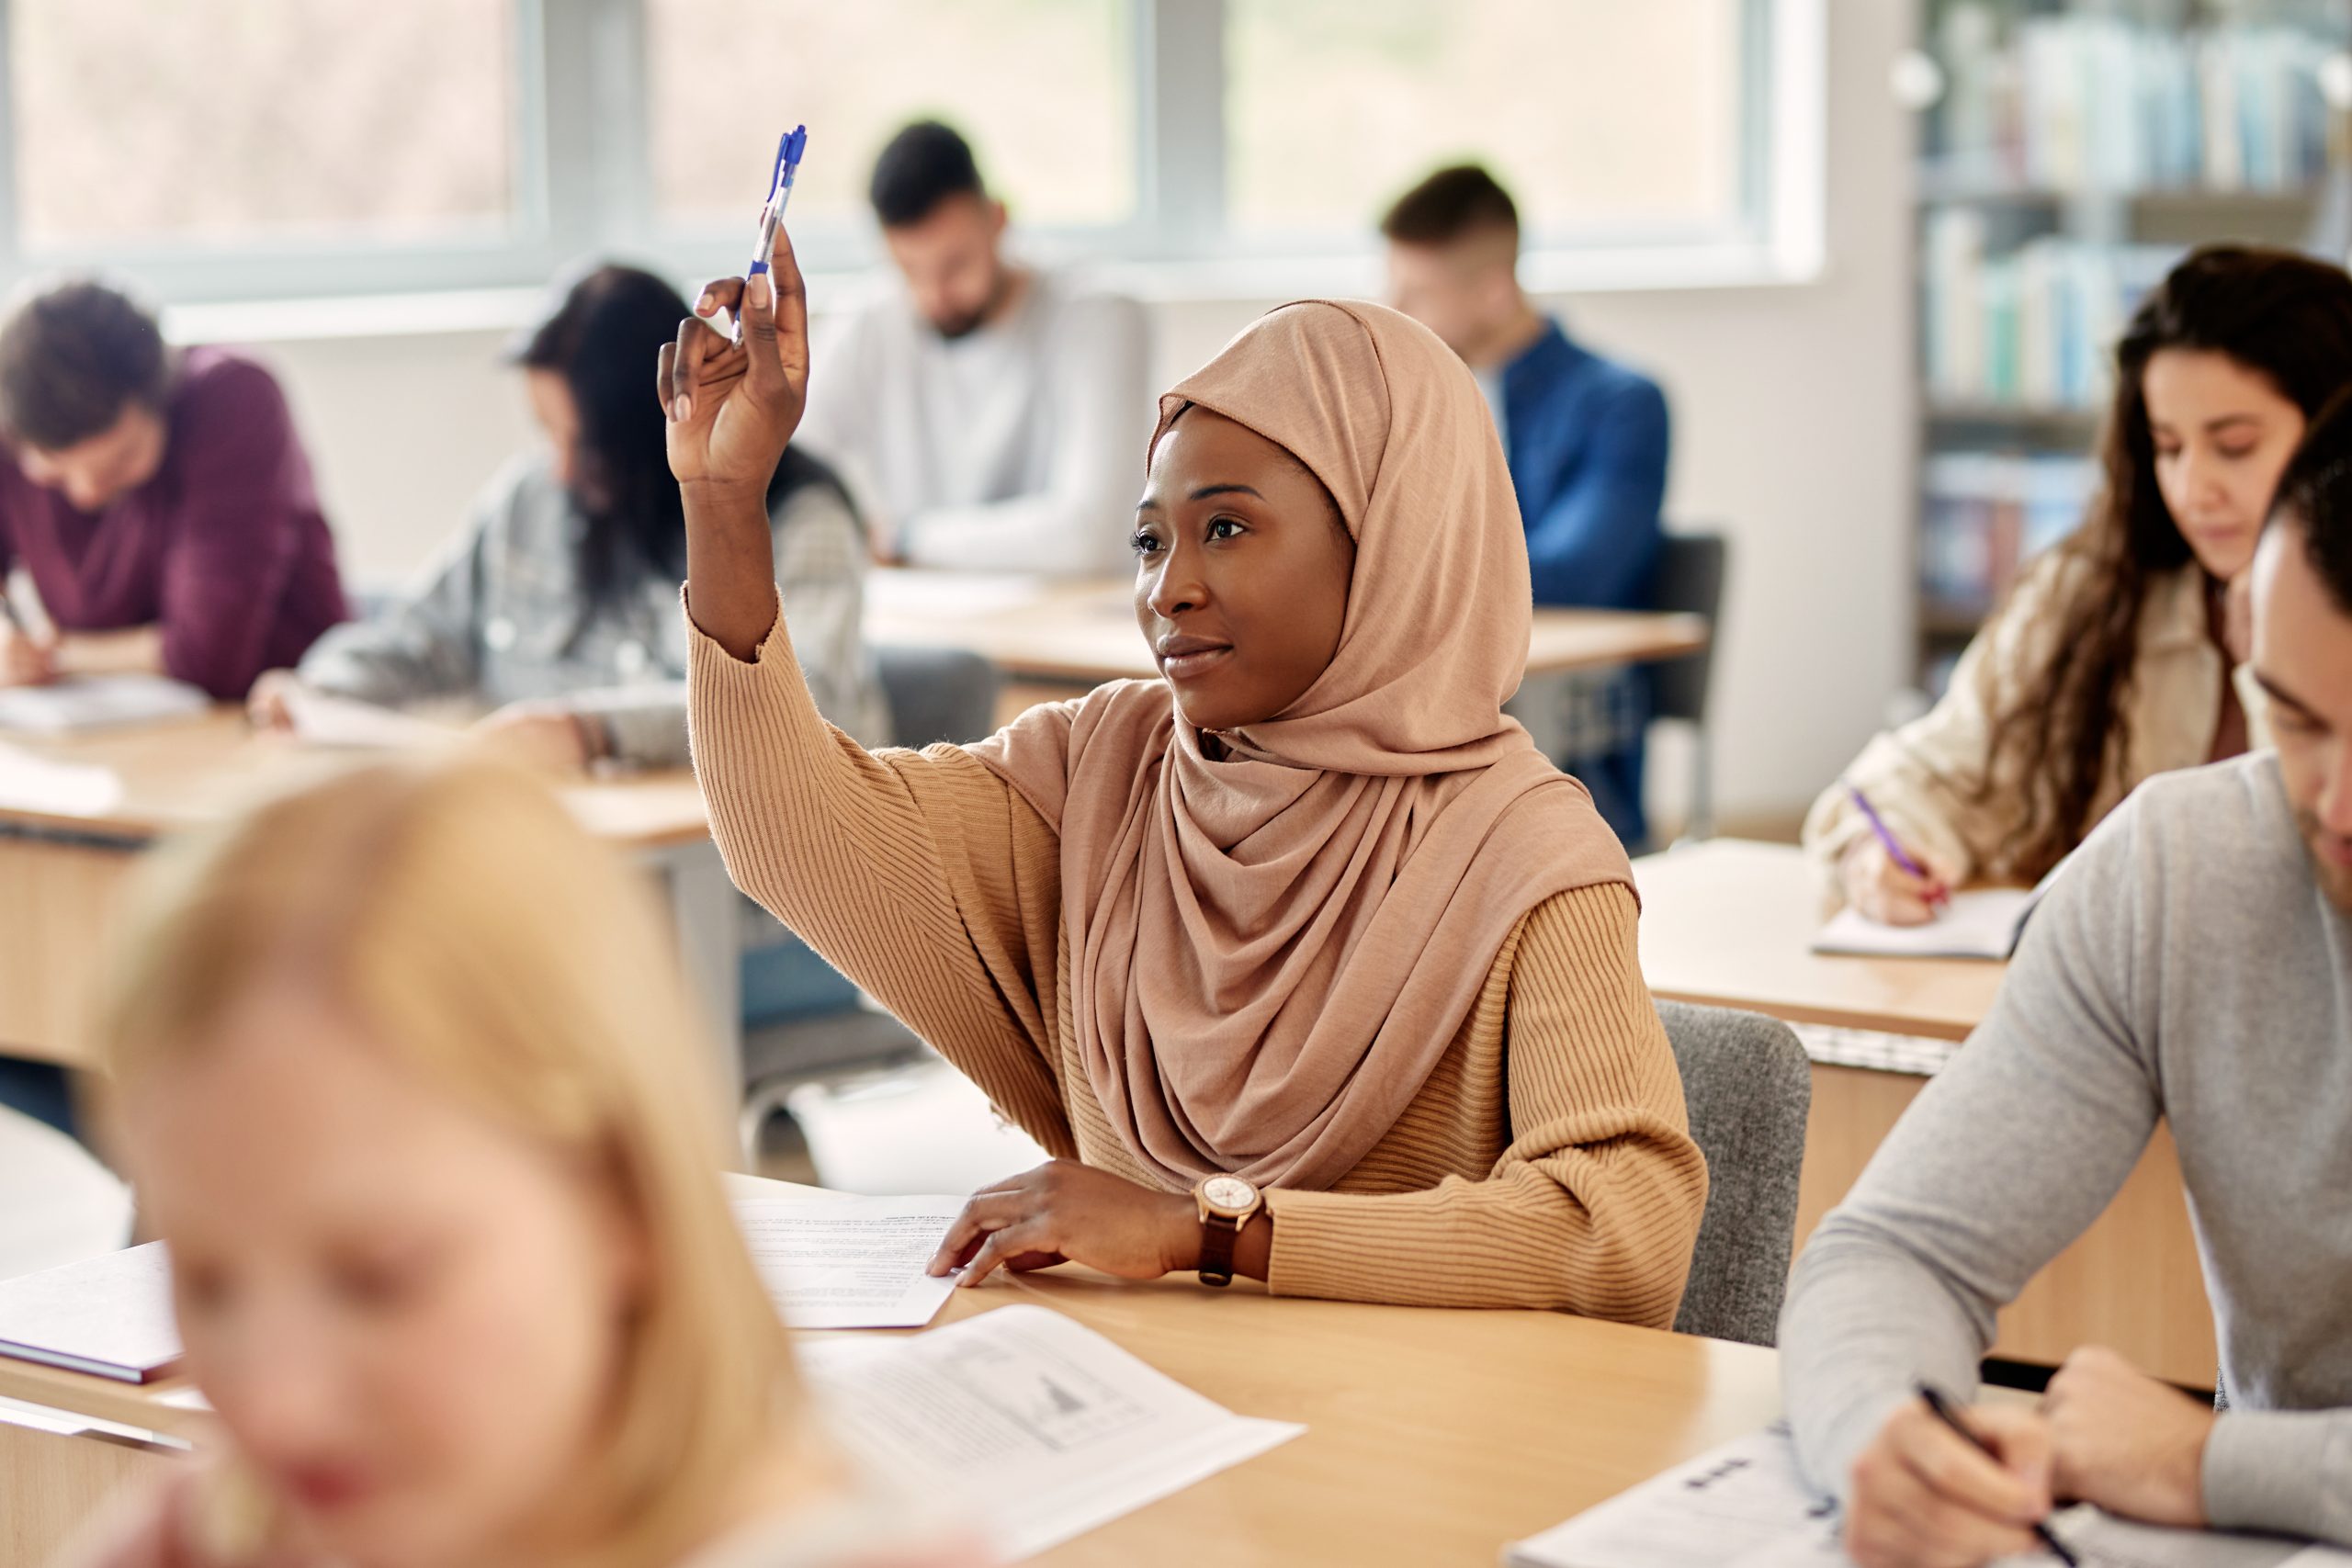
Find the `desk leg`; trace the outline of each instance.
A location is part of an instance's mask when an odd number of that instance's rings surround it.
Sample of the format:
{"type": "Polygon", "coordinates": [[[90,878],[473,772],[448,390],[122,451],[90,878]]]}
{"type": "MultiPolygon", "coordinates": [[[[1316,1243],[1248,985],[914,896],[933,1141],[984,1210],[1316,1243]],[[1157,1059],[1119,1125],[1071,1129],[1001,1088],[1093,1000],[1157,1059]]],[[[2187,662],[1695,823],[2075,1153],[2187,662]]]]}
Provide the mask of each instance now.
{"type": "Polygon", "coordinates": [[[706,839],[661,851],[653,859],[666,880],[680,964],[689,992],[703,1013],[705,1027],[717,1046],[718,1084],[731,1101],[740,1098],[743,1088],[740,898],[714,842],[706,839]]]}
{"type": "Polygon", "coordinates": [[[34,1565],[47,1562],[125,1487],[162,1476],[165,1467],[182,1457],[175,1450],[89,1434],[60,1434],[0,1420],[0,1563],[34,1565]]]}

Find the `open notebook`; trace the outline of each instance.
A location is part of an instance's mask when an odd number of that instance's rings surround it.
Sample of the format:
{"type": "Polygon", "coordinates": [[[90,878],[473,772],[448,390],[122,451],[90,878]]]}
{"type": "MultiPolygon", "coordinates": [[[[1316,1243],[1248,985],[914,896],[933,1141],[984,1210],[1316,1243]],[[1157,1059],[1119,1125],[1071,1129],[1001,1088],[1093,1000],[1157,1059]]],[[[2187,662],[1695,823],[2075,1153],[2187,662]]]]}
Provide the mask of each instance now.
{"type": "Polygon", "coordinates": [[[0,728],[29,734],[54,736],[153,722],[202,713],[210,702],[205,692],[193,685],[152,674],[69,676],[48,685],[0,689],[0,728]]]}
{"type": "Polygon", "coordinates": [[[2047,880],[2031,889],[1996,887],[1956,892],[1936,919],[1920,926],[1904,927],[1881,924],[1849,906],[1826,922],[1816,935],[1812,949],[1815,953],[2006,960],[2011,956],[2030,916],[2049,885],[2047,880]]]}

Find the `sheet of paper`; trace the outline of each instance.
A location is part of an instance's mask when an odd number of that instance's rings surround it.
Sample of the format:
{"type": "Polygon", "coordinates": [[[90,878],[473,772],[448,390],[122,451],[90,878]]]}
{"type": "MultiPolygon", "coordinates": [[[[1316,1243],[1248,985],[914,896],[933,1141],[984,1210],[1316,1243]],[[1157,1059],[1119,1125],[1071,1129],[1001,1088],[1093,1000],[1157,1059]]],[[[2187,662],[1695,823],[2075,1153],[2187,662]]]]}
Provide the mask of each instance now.
{"type": "Polygon", "coordinates": [[[2007,959],[2011,953],[2026,919],[2040,895],[2038,889],[1986,888],[1959,892],[1936,920],[1916,927],[1893,927],[1873,921],[1849,906],[1824,925],[1812,945],[1816,953],[1900,956],[2007,959]]]}
{"type": "Polygon", "coordinates": [[[958,1495],[1005,1562],[1023,1560],[1272,1449],[1305,1431],[1303,1427],[1240,1416],[1172,1381],[1077,1322],[1042,1307],[1023,1304],[1001,1308],[917,1337],[820,1341],[801,1346],[802,1364],[840,1441],[875,1474],[919,1495],[958,1495]]]}
{"type": "Polygon", "coordinates": [[[946,1196],[874,1198],[832,1193],[822,1197],[737,1200],[732,1208],[760,1276],[787,1323],[803,1329],[903,1328],[927,1325],[956,1284],[955,1277],[932,1278],[924,1270],[948,1227],[967,1200],[946,1196]]]}
{"type": "Polygon", "coordinates": [[[448,728],[397,710],[298,687],[287,691],[284,698],[295,735],[312,745],[359,749],[408,750],[447,743],[458,733],[448,728]]]}
{"type": "MultiPolygon", "coordinates": [[[[1802,1477],[1785,1424],[1777,1424],[1679,1466],[1506,1551],[1509,1568],[1847,1568],[1833,1506],[1815,1496],[1802,1477]]],[[[2053,1517],[2050,1526],[2088,1568],[2352,1568],[2352,1554],[2265,1538],[2164,1529],[2123,1521],[2092,1508],[2076,1506],[2053,1517]]],[[[2041,1553],[2006,1560],[2001,1568],[2046,1568],[2057,1559],[2041,1553]]]]}
{"type": "Polygon", "coordinates": [[[0,743],[0,804],[19,810],[62,816],[86,817],[100,816],[115,808],[124,797],[124,786],[119,773],[102,765],[60,762],[0,743]]]}
{"type": "Polygon", "coordinates": [[[182,1352],[172,1304],[168,1254],[158,1241],[0,1282],[0,1354],[134,1382],[146,1381],[178,1359],[182,1352]]]}
{"type": "Polygon", "coordinates": [[[0,689],[0,728],[51,736],[162,721],[202,713],[210,704],[207,694],[196,686],[151,673],[67,677],[49,685],[0,689]]]}
{"type": "Polygon", "coordinates": [[[869,573],[865,583],[865,608],[868,617],[922,621],[958,620],[1018,609],[1035,602],[1046,592],[1044,579],[1030,575],[1004,573],[971,573],[901,569],[869,573]]]}

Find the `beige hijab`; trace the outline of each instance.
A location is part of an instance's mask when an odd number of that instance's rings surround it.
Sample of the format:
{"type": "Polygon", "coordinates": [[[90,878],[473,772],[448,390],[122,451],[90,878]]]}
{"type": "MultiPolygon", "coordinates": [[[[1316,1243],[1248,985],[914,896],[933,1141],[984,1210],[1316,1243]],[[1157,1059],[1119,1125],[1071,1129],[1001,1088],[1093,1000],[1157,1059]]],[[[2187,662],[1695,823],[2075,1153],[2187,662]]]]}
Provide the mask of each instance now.
{"type": "Polygon", "coordinates": [[[1531,628],[1531,581],[1513,487],[1485,402],[1466,367],[1425,327],[1377,305],[1309,300],[1269,312],[1162,400],[1155,445],[1189,404],[1214,410],[1281,445],[1310,468],[1335,498],[1357,550],[1341,636],[1333,661],[1297,703],[1270,721],[1221,736],[1223,756],[1211,757],[1161,682],[1123,682],[1033,713],[974,750],[1058,830],[1075,1043],[1108,1117],[1140,1162],[1173,1187],[1227,1170],[1262,1185],[1324,1190],[1340,1180],[1385,1136],[1429,1078],[1468,1014],[1506,936],[1534,905],[1566,889],[1631,879],[1627,857],[1579,784],[1557,772],[1500,708],[1522,677],[1531,628]]]}

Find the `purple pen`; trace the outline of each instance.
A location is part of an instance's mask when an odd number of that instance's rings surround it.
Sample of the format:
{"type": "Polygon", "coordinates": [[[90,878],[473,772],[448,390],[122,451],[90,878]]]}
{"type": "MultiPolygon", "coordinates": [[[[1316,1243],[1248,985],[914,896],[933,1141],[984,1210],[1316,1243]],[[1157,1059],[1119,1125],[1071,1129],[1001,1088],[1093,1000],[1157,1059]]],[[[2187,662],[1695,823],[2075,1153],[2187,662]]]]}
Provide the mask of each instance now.
{"type": "MultiPolygon", "coordinates": [[[[1909,874],[1924,881],[1934,881],[1932,875],[1904,849],[1862,791],[1849,783],[1846,785],[1849,795],[1896,865],[1909,874]]],[[[1930,902],[1941,902],[1940,897],[1931,894],[1930,902]]]]}

